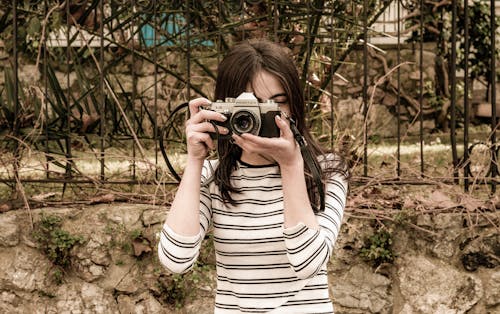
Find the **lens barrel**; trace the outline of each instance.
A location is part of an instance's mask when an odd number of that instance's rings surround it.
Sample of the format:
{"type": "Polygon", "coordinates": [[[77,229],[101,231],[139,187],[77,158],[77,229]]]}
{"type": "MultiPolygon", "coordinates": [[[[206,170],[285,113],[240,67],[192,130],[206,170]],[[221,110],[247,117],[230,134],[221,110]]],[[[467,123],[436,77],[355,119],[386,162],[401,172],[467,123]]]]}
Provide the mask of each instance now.
{"type": "Polygon", "coordinates": [[[260,123],[260,117],[257,117],[254,112],[245,110],[240,110],[232,114],[231,121],[230,125],[234,132],[238,134],[246,133],[250,133],[255,135],[259,135],[260,123]]]}

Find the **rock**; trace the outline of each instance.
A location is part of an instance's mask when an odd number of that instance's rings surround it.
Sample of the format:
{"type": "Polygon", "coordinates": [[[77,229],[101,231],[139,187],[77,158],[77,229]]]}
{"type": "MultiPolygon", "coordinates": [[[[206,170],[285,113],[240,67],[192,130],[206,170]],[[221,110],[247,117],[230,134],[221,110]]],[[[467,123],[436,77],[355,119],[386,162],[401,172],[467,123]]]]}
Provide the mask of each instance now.
{"type": "Polygon", "coordinates": [[[456,244],[450,241],[438,241],[431,249],[432,253],[437,257],[441,259],[448,259],[453,257],[456,252],[456,244]]]}
{"type": "Polygon", "coordinates": [[[392,307],[392,296],[390,292],[391,281],[386,277],[376,273],[368,266],[364,264],[354,265],[342,278],[334,279],[331,285],[332,289],[332,295],[334,296],[335,306],[339,305],[348,309],[355,309],[363,311],[363,313],[391,313],[390,310],[392,307]]]}
{"type": "Polygon", "coordinates": [[[349,98],[348,99],[340,100],[335,107],[336,120],[338,124],[340,129],[357,129],[362,130],[363,116],[360,114],[362,106],[362,100],[358,98],[357,99],[349,98]]]}
{"type": "Polygon", "coordinates": [[[148,226],[156,224],[163,224],[166,218],[168,209],[166,208],[160,208],[156,209],[148,209],[144,210],[142,217],[142,221],[144,226],[148,226]]]}
{"type": "Polygon", "coordinates": [[[400,284],[400,289],[403,299],[403,308],[401,313],[464,313],[471,309],[479,300],[483,294],[483,290],[482,285],[479,279],[469,274],[459,271],[452,266],[439,261],[435,263],[423,256],[418,256],[407,255],[400,257],[398,273],[400,284]]]}
{"type": "Polygon", "coordinates": [[[110,76],[109,75],[110,84],[113,90],[119,93],[125,92],[126,93],[132,93],[133,89],[133,81],[132,76],[125,74],[118,74],[110,76]]]}
{"type": "Polygon", "coordinates": [[[109,313],[116,312],[117,308],[117,304],[115,303],[113,298],[110,298],[111,294],[106,292],[101,288],[99,286],[87,283],[82,283],[81,294],[85,309],[89,312],[94,313],[109,313]]]}
{"type": "MultiPolygon", "coordinates": [[[[451,229],[458,229],[462,228],[463,222],[460,215],[450,214],[437,214],[433,219],[436,229],[442,229],[448,231],[451,229]]],[[[435,206],[444,207],[451,207],[457,204],[448,198],[447,199],[443,199],[442,203],[436,201],[435,206]]],[[[436,191],[435,192],[431,195],[435,195],[436,191]]]]}
{"type": "Polygon", "coordinates": [[[136,277],[134,273],[130,273],[123,277],[122,279],[115,288],[116,291],[127,294],[131,294],[136,292],[141,285],[135,278],[136,277]]]}
{"type": "Polygon", "coordinates": [[[500,305],[500,271],[496,270],[490,278],[485,288],[485,302],[487,306],[493,306],[500,305]]]}
{"type": "Polygon", "coordinates": [[[368,102],[370,102],[373,98],[373,104],[380,104],[381,100],[384,98],[385,94],[385,92],[380,88],[379,87],[375,88],[373,86],[369,86],[367,90],[367,94],[368,102]]]}
{"type": "Polygon", "coordinates": [[[389,107],[396,106],[397,104],[397,97],[393,94],[389,92],[386,92],[384,97],[382,100],[382,104],[389,107]]]}
{"type": "Polygon", "coordinates": [[[15,215],[7,213],[0,215],[0,246],[4,246],[8,247],[15,246],[19,243],[19,231],[17,223],[15,220],[15,215]]]}
{"type": "Polygon", "coordinates": [[[143,209],[137,205],[125,205],[117,206],[114,204],[109,205],[102,205],[106,210],[104,211],[107,219],[113,222],[124,226],[126,230],[130,231],[138,228],[142,228],[142,224],[141,217],[143,209]]]}
{"type": "Polygon", "coordinates": [[[88,270],[92,277],[97,278],[101,277],[105,272],[105,267],[97,265],[90,265],[89,269],[88,270]]]}
{"type": "Polygon", "coordinates": [[[378,62],[377,62],[373,64],[372,65],[372,69],[371,67],[368,71],[368,76],[373,77],[380,73],[379,71],[384,69],[382,63],[378,62]]]}
{"type": "Polygon", "coordinates": [[[18,309],[17,309],[15,305],[17,296],[13,293],[7,291],[3,291],[0,295],[0,313],[13,313],[11,314],[23,313],[18,309]]]}
{"type": "Polygon", "coordinates": [[[20,84],[25,84],[32,85],[39,81],[41,77],[41,74],[36,65],[34,65],[26,64],[21,66],[18,72],[18,78],[20,82],[23,82],[20,84]]]}
{"type": "Polygon", "coordinates": [[[347,89],[347,93],[353,97],[355,97],[363,91],[363,87],[361,86],[354,86],[347,89]]]}
{"type": "Polygon", "coordinates": [[[110,257],[108,253],[106,244],[105,243],[100,241],[102,239],[91,239],[93,246],[94,247],[89,247],[87,248],[92,249],[90,253],[90,258],[92,262],[98,265],[108,266],[110,263],[110,257]]]}
{"type": "Polygon", "coordinates": [[[429,227],[434,226],[433,222],[432,217],[431,215],[418,215],[416,224],[419,226],[425,227],[429,227]]]}
{"type": "Polygon", "coordinates": [[[166,309],[151,295],[147,292],[145,292],[139,296],[140,300],[140,301],[136,303],[135,308],[135,313],[154,314],[158,313],[160,314],[164,313],[168,313],[166,309]]]}
{"type": "Polygon", "coordinates": [[[0,248],[0,280],[3,288],[8,287],[28,292],[32,292],[36,290],[43,290],[46,285],[45,277],[53,265],[38,251],[30,248],[22,247],[16,247],[8,250],[0,248]]]}
{"type": "Polygon", "coordinates": [[[76,263],[75,261],[73,266],[74,268],[77,272],[77,276],[83,280],[89,282],[95,281],[97,279],[103,275],[104,271],[104,270],[98,268],[90,259],[86,258],[87,259],[79,259],[76,263]]]}
{"type": "Polygon", "coordinates": [[[155,77],[153,76],[147,76],[145,77],[139,77],[137,83],[137,89],[138,93],[144,97],[147,97],[153,99],[155,95],[154,93],[155,91],[155,84],[157,84],[157,91],[161,90],[162,86],[162,82],[161,81],[155,82],[155,77]]]}
{"type": "MultiPolygon", "coordinates": [[[[408,127],[408,134],[414,135],[419,134],[420,130],[420,123],[417,121],[413,123],[408,127]]],[[[423,123],[423,129],[427,131],[433,130],[436,128],[436,124],[434,120],[424,120],[423,123]]],[[[415,115],[417,111],[413,112],[411,112],[412,111],[412,107],[407,107],[410,111],[411,115],[415,115]]]]}
{"type": "Polygon", "coordinates": [[[135,260],[128,255],[120,257],[119,263],[116,262],[111,264],[107,270],[106,275],[100,281],[100,286],[107,290],[114,290],[115,288],[131,270],[134,264],[135,260]]]}
{"type": "Polygon", "coordinates": [[[68,83],[68,74],[63,72],[57,72],[59,71],[55,72],[57,80],[62,90],[66,90],[72,86],[76,82],[77,78],[77,76],[75,72],[71,72],[69,75],[69,86],[68,83]]]}
{"type": "Polygon", "coordinates": [[[64,285],[58,288],[56,305],[54,310],[58,312],[61,311],[61,313],[82,313],[84,308],[83,303],[78,290],[75,289],[74,285],[64,285]]]}
{"type": "Polygon", "coordinates": [[[96,285],[88,283],[72,283],[74,284],[62,285],[58,290],[56,296],[56,309],[57,313],[118,313],[118,307],[112,295],[96,285]]]}
{"type": "Polygon", "coordinates": [[[338,95],[337,96],[342,94],[343,90],[337,86],[334,86],[333,89],[334,90],[330,92],[334,95],[338,95]]]}
{"type": "MultiPolygon", "coordinates": [[[[461,236],[462,226],[462,220],[459,215],[451,214],[438,214],[433,217],[433,228],[438,232],[439,236],[433,239],[433,243],[434,243],[431,247],[431,252],[437,257],[444,260],[448,260],[454,256],[458,250],[457,242],[456,240],[461,236]]],[[[440,206],[437,201],[435,206],[440,206]]]]}
{"type": "Polygon", "coordinates": [[[461,259],[464,268],[469,271],[476,271],[479,267],[494,268],[500,265],[500,234],[495,232],[491,234],[486,234],[478,237],[470,238],[464,241],[461,259]]]}
{"type": "Polygon", "coordinates": [[[117,298],[119,313],[124,314],[132,314],[136,313],[135,310],[135,303],[130,296],[126,295],[119,295],[117,298]]]}

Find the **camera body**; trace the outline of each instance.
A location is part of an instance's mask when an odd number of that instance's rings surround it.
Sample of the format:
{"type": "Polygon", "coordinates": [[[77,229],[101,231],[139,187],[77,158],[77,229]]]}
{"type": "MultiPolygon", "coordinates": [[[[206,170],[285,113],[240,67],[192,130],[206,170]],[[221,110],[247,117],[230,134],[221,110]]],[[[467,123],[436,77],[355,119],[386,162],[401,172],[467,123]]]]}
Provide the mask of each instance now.
{"type": "MultiPolygon", "coordinates": [[[[229,138],[233,132],[239,135],[243,133],[248,133],[264,137],[279,137],[280,131],[275,122],[275,116],[281,113],[278,104],[271,99],[263,103],[259,103],[253,93],[245,92],[236,98],[226,98],[225,101],[219,100],[210,104],[206,109],[218,112],[226,116],[227,120],[223,122],[213,121],[218,125],[225,127],[230,131],[227,135],[220,134],[219,138],[229,138]]],[[[210,133],[213,139],[216,135],[215,133],[210,133]]]]}

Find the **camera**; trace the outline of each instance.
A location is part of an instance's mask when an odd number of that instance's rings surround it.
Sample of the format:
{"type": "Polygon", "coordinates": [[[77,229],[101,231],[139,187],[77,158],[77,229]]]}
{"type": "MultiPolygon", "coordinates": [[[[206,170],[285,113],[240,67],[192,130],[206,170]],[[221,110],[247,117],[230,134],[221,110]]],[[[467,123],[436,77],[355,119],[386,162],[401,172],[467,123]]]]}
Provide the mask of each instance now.
{"type": "MultiPolygon", "coordinates": [[[[227,120],[223,122],[213,121],[218,125],[225,127],[230,131],[228,135],[220,135],[219,138],[229,138],[233,132],[239,135],[243,133],[248,133],[264,137],[279,137],[280,132],[275,122],[275,116],[281,113],[278,104],[272,100],[268,100],[263,103],[259,103],[256,97],[251,92],[245,92],[236,98],[226,98],[225,101],[219,100],[211,103],[209,107],[204,109],[218,112],[226,116],[227,120]]],[[[211,133],[212,139],[217,135],[211,133]]]]}

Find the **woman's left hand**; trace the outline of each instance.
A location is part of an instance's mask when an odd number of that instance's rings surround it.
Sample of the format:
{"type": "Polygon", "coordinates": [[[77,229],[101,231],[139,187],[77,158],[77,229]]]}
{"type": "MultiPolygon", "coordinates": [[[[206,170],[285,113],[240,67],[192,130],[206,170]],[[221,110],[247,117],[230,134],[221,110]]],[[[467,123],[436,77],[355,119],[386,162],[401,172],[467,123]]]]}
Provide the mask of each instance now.
{"type": "Polygon", "coordinates": [[[246,133],[239,136],[235,134],[232,136],[235,143],[236,144],[246,151],[260,154],[265,157],[269,157],[276,161],[281,167],[294,166],[298,164],[302,164],[302,158],[299,146],[295,140],[289,125],[283,118],[277,115],[275,121],[280,130],[280,137],[269,138],[256,136],[252,134],[246,133]]]}

